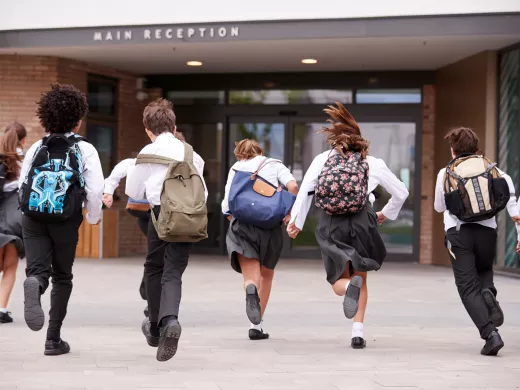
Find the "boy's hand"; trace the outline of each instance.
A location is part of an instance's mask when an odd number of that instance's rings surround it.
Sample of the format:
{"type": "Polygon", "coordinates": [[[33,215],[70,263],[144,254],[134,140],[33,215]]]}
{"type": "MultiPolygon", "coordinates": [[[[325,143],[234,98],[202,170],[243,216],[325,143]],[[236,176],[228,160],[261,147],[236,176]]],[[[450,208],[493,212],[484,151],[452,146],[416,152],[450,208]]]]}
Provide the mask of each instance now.
{"type": "Polygon", "coordinates": [[[516,248],[517,253],[520,253],[520,242],[518,242],[516,248]]]}
{"type": "Polygon", "coordinates": [[[286,215],[282,222],[283,222],[284,225],[288,225],[290,221],[291,217],[291,215],[289,214],[287,215],[286,215]]]}
{"type": "Polygon", "coordinates": [[[102,200],[106,207],[110,209],[113,204],[113,195],[108,194],[104,193],[103,195],[103,199],[102,200]]]}
{"type": "Polygon", "coordinates": [[[102,219],[100,217],[99,220],[94,224],[92,225],[99,225],[101,223],[102,219]]]}
{"type": "Polygon", "coordinates": [[[290,238],[294,239],[297,237],[301,230],[299,228],[298,229],[294,223],[292,223],[287,226],[287,231],[290,238]]]}
{"type": "Polygon", "coordinates": [[[231,216],[233,215],[228,215],[230,216],[227,216],[228,221],[230,221],[231,222],[233,217],[231,216]]]}
{"type": "Polygon", "coordinates": [[[387,219],[382,212],[378,212],[376,213],[377,217],[377,221],[380,226],[386,219],[387,219]]]}
{"type": "Polygon", "coordinates": [[[520,215],[517,215],[519,216],[511,217],[511,218],[515,223],[520,224],[520,215]]]}

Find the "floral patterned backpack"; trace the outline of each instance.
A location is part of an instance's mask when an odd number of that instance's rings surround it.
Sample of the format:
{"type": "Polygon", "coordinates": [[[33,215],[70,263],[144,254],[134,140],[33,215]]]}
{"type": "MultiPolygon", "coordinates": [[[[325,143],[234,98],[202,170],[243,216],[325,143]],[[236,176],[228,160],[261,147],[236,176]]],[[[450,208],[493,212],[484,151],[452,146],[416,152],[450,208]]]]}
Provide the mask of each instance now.
{"type": "Polygon", "coordinates": [[[331,215],[354,214],[362,210],[366,207],[368,196],[368,185],[369,165],[365,158],[358,152],[347,152],[345,156],[339,153],[330,154],[318,178],[315,194],[315,202],[316,206],[331,215]]]}

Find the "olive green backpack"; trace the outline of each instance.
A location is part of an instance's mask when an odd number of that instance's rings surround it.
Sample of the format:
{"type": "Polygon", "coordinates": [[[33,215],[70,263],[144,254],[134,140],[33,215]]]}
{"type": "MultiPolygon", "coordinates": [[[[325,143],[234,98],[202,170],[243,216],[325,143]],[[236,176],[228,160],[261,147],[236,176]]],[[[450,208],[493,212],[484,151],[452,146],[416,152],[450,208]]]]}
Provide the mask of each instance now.
{"type": "Polygon", "coordinates": [[[169,242],[198,242],[207,238],[207,209],[205,195],[205,187],[202,179],[193,163],[193,149],[189,144],[184,143],[185,152],[184,161],[179,161],[165,157],[149,154],[141,154],[137,156],[136,164],[143,164],[147,163],[168,165],[168,167],[161,193],[160,202],[160,212],[158,218],[151,212],[152,221],[160,239],[169,242]]]}

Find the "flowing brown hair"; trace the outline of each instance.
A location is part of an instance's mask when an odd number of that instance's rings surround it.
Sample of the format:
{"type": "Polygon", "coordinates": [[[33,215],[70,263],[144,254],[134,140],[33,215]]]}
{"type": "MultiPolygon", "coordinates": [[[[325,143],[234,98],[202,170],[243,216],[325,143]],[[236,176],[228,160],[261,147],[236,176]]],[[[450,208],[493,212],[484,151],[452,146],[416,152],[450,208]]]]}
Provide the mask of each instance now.
{"type": "Polygon", "coordinates": [[[263,154],[263,150],[256,140],[250,139],[245,139],[235,143],[234,153],[238,161],[253,159],[255,157],[263,154]]]}
{"type": "Polygon", "coordinates": [[[17,148],[21,147],[21,141],[27,136],[27,132],[24,126],[17,122],[13,122],[8,125],[2,138],[0,144],[0,151],[2,162],[7,167],[6,181],[12,181],[18,179],[20,172],[20,167],[18,163],[22,161],[22,157],[18,153],[17,148]]]}
{"type": "Polygon", "coordinates": [[[344,155],[348,152],[359,152],[365,159],[369,149],[369,142],[362,137],[358,124],[350,113],[340,102],[336,102],[336,107],[330,104],[324,111],[332,118],[327,120],[330,125],[327,127],[323,127],[320,133],[326,133],[326,141],[339,153],[344,155]]]}

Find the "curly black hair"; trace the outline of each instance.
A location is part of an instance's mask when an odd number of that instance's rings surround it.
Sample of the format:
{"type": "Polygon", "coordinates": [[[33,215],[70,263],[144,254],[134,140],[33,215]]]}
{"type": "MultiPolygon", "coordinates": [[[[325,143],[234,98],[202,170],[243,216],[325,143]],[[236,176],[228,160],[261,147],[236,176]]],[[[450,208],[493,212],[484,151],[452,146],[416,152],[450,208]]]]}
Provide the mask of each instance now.
{"type": "Polygon", "coordinates": [[[52,84],[50,90],[43,94],[38,104],[37,114],[41,124],[47,132],[54,133],[66,133],[71,131],[78,126],[78,122],[88,113],[88,105],[86,96],[72,85],[60,84],[52,84]]]}

